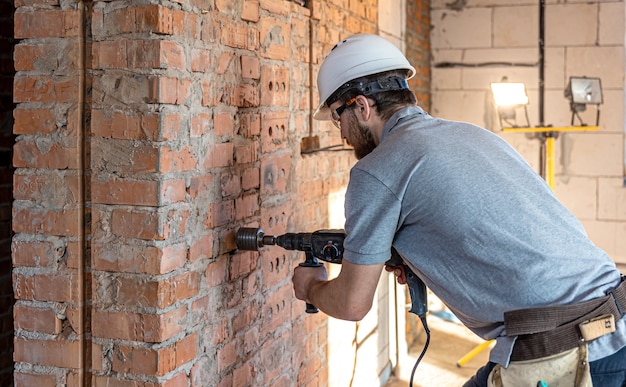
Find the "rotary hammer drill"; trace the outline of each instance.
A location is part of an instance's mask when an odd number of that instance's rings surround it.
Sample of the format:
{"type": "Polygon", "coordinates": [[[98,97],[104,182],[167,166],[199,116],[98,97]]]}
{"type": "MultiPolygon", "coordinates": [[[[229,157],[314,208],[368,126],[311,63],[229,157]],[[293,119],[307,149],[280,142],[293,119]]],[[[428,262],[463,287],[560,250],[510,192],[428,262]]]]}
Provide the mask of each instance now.
{"type": "MultiPolygon", "coordinates": [[[[299,266],[316,267],[323,265],[318,260],[341,265],[343,257],[343,242],[346,235],[344,230],[320,230],[310,233],[288,233],[278,236],[266,235],[261,228],[240,228],[236,235],[236,242],[238,249],[249,251],[259,251],[263,246],[276,245],[287,250],[305,251],[305,260],[299,266]]],[[[391,257],[385,264],[390,267],[402,266],[404,270],[411,300],[411,307],[409,311],[424,319],[427,313],[427,295],[426,286],[408,266],[404,264],[399,253],[392,246],[391,257]]],[[[306,308],[306,313],[317,313],[318,309],[314,306],[307,303],[306,308]]]]}

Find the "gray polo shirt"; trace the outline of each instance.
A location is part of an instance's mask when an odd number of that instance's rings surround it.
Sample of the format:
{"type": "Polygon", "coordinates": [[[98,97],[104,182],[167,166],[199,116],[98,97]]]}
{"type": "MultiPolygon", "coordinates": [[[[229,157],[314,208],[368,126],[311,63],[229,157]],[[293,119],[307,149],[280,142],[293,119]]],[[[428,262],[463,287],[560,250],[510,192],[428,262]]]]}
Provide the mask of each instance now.
{"type": "MultiPolygon", "coordinates": [[[[620,274],[612,260],[588,238],[582,225],[556,198],[547,184],[512,147],[495,134],[471,124],[433,118],[416,105],[396,112],[386,124],[378,147],[353,167],[346,195],[346,233],[344,260],[357,264],[372,264],[386,262],[393,244],[414,271],[468,328],[484,339],[498,339],[489,359],[507,366],[515,338],[505,337],[503,315],[505,311],[534,307],[571,304],[599,297],[619,283],[620,274]]],[[[592,342],[589,347],[590,361],[606,357],[626,345],[626,318],[618,322],[618,331],[592,342]]]]}

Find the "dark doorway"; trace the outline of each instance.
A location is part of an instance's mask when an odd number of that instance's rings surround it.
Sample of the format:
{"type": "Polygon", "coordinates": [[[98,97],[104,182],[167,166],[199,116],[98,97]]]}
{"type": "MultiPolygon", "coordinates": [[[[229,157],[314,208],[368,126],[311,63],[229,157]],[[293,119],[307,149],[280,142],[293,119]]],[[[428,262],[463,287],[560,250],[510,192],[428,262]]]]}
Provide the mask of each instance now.
{"type": "Polygon", "coordinates": [[[12,151],[14,143],[13,126],[13,111],[15,106],[13,102],[13,83],[15,74],[13,56],[15,43],[14,34],[14,2],[10,0],[0,0],[0,386],[13,385],[13,338],[14,334],[13,313],[12,267],[11,250],[12,227],[11,222],[12,215],[13,183],[12,151]]]}

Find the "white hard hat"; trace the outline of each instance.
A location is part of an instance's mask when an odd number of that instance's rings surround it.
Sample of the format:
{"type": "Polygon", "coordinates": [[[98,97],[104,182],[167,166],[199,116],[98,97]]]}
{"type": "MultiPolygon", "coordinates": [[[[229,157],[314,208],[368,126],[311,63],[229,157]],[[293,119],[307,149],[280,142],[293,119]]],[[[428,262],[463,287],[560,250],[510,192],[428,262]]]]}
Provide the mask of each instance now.
{"type": "Polygon", "coordinates": [[[349,37],[336,44],[326,56],[320,68],[317,80],[320,102],[312,117],[318,120],[330,120],[330,112],[325,102],[336,90],[346,83],[357,78],[387,71],[404,69],[408,70],[407,80],[415,75],[415,69],[397,47],[387,40],[377,35],[369,34],[358,34],[349,37]]]}

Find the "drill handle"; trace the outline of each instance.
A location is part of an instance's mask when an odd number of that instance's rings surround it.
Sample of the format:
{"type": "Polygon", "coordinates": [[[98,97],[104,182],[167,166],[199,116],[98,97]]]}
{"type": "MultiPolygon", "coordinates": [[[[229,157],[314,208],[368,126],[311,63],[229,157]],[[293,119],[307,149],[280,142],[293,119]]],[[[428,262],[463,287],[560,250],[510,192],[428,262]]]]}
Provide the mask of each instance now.
{"type": "Polygon", "coordinates": [[[396,249],[392,246],[390,259],[386,263],[387,266],[394,267],[401,266],[404,271],[407,287],[408,285],[411,301],[411,307],[409,312],[413,313],[420,317],[425,317],[428,311],[427,298],[427,288],[423,281],[411,270],[409,266],[404,263],[402,257],[396,249]]]}
{"type": "MultiPolygon", "coordinates": [[[[306,255],[305,262],[300,263],[299,266],[306,267],[317,267],[322,266],[322,265],[313,254],[310,250],[308,250],[304,252],[306,255]]],[[[306,313],[310,313],[310,314],[319,312],[319,309],[313,305],[308,303],[306,303],[306,313]]]]}
{"type": "Polygon", "coordinates": [[[411,300],[411,307],[409,312],[413,313],[420,317],[425,317],[428,311],[427,298],[427,289],[424,283],[407,265],[403,265],[411,300]]]}

